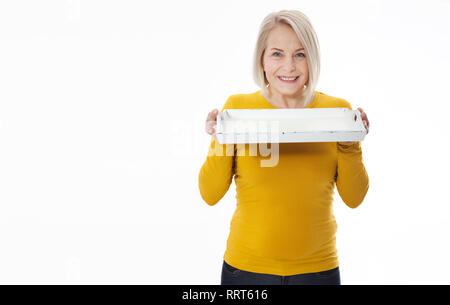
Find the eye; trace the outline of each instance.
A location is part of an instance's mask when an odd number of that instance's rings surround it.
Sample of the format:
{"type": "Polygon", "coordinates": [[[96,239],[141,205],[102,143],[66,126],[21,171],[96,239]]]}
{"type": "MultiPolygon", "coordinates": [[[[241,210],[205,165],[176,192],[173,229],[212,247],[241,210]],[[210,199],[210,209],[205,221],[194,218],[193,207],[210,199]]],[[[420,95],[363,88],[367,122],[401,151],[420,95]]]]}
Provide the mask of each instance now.
{"type": "Polygon", "coordinates": [[[305,57],[305,54],[303,53],[299,53],[296,55],[302,55],[299,57],[305,57]]]}
{"type": "Polygon", "coordinates": [[[277,56],[277,54],[281,55],[280,52],[275,52],[271,55],[277,56]]]}

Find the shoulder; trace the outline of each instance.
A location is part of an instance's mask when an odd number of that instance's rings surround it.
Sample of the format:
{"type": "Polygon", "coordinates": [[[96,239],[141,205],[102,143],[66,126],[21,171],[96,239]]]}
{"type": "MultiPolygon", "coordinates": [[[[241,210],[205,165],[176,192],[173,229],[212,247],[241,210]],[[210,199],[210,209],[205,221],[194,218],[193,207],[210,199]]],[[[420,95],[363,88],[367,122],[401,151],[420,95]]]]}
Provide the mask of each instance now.
{"type": "Polygon", "coordinates": [[[241,93],[230,95],[225,103],[225,104],[222,109],[247,109],[254,108],[258,100],[258,96],[257,95],[258,91],[251,93],[241,93]]]}
{"type": "Polygon", "coordinates": [[[350,102],[343,98],[339,97],[332,96],[318,91],[320,95],[321,104],[322,104],[327,108],[347,108],[351,110],[352,110],[352,106],[351,106],[350,102]]]}

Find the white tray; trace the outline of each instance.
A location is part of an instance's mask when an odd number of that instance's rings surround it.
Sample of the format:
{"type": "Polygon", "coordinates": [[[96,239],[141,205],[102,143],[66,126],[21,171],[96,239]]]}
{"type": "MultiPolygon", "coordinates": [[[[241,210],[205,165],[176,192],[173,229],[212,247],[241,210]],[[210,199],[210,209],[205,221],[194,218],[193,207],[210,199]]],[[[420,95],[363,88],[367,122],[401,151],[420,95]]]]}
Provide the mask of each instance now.
{"type": "Polygon", "coordinates": [[[294,109],[226,109],[218,113],[217,119],[216,136],[219,144],[260,143],[312,142],[362,141],[367,133],[358,110],[351,110],[347,108],[300,108],[294,109]]]}

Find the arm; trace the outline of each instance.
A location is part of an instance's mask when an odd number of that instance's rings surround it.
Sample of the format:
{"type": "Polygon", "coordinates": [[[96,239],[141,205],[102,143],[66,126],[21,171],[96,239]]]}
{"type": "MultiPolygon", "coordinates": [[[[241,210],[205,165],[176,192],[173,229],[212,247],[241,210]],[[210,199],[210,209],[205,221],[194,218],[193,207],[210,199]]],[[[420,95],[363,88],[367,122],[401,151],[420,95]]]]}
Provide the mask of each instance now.
{"type": "MultiPolygon", "coordinates": [[[[208,205],[213,206],[223,197],[228,190],[234,175],[234,168],[235,144],[221,144],[212,136],[209,148],[208,155],[200,170],[198,178],[200,194],[202,198],[208,205]]],[[[221,111],[221,112],[225,109],[232,109],[231,96],[225,104],[221,111]]]]}
{"type": "MultiPolygon", "coordinates": [[[[369,187],[369,179],[363,161],[362,154],[361,141],[357,142],[346,143],[342,142],[337,142],[337,176],[336,183],[339,194],[346,205],[352,208],[358,207],[364,199],[369,187]]],[[[346,102],[346,107],[351,109],[350,103],[346,102]]]]}

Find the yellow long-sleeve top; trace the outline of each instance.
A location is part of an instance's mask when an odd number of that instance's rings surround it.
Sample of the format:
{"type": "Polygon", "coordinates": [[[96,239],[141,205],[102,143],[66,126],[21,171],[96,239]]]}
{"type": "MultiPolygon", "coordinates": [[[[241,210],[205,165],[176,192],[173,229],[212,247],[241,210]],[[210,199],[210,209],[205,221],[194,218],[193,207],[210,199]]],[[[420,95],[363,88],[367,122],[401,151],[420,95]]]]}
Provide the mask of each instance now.
{"type": "MultiPolygon", "coordinates": [[[[357,207],[363,200],[369,188],[369,180],[362,158],[361,141],[347,144],[336,142],[279,143],[279,158],[276,166],[261,166],[261,160],[269,160],[271,156],[258,150],[256,155],[249,152],[250,144],[220,144],[212,137],[207,157],[199,172],[199,187],[201,196],[206,203],[213,206],[225,195],[234,177],[236,188],[237,206],[231,221],[227,247],[223,258],[229,264],[237,268],[247,271],[285,276],[304,273],[318,272],[335,268],[339,265],[335,237],[337,226],[332,208],[335,183],[342,200],[351,208],[357,207]]],[[[270,103],[258,91],[250,94],[238,94],[230,96],[221,110],[228,109],[277,109],[270,103]]],[[[329,108],[344,107],[352,109],[348,101],[316,91],[314,99],[306,108],[329,108]]]]}

